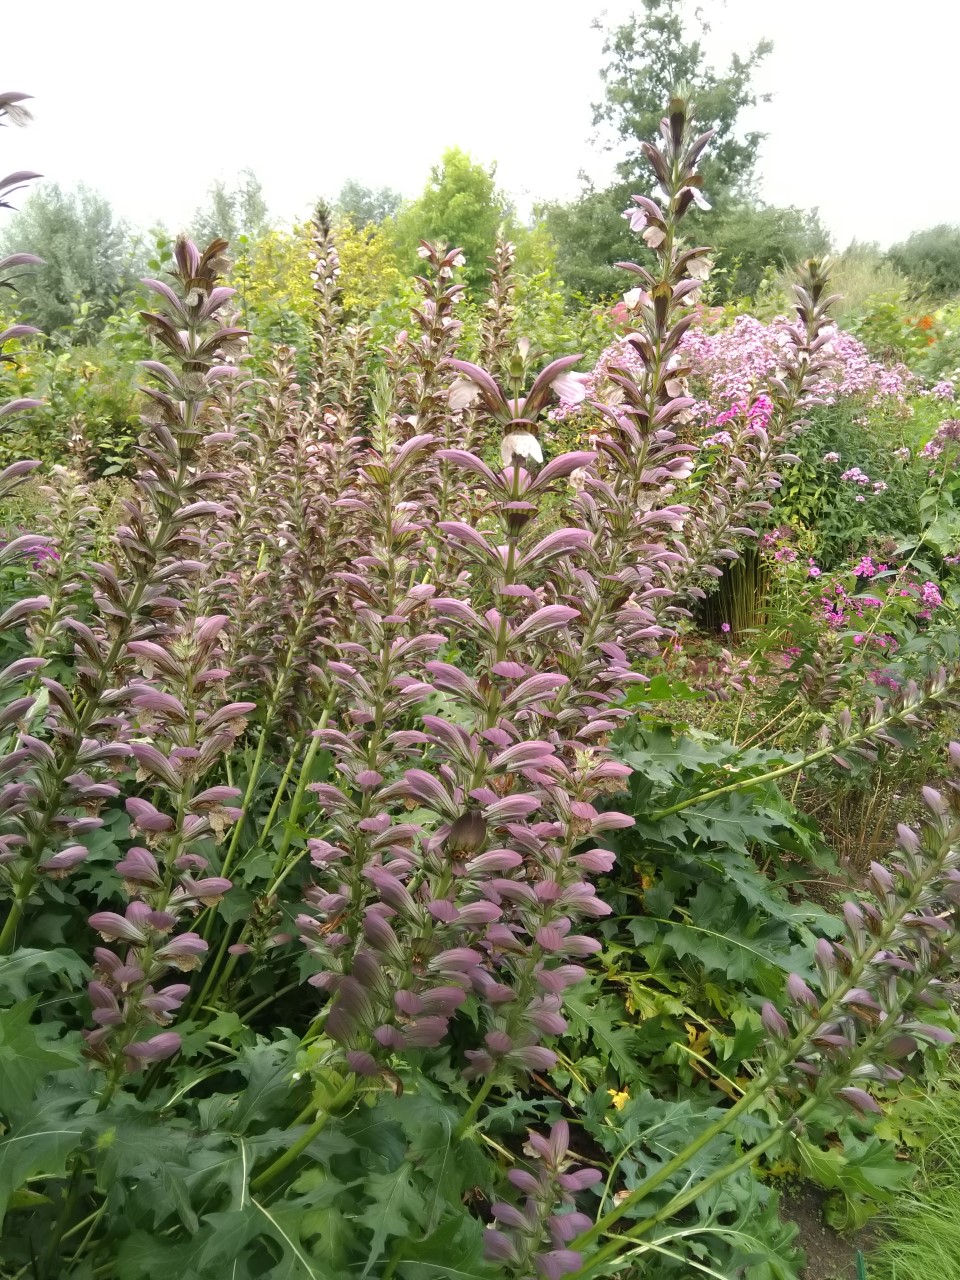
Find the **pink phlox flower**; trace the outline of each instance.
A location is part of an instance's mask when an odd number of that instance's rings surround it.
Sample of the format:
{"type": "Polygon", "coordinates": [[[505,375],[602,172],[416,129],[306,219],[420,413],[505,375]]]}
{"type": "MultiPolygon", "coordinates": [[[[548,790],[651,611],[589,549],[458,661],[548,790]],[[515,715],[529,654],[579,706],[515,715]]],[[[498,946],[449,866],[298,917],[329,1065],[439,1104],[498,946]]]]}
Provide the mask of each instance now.
{"type": "Polygon", "coordinates": [[[703,448],[718,446],[733,447],[734,441],[729,432],[724,431],[720,431],[704,439],[702,443],[703,448]]]}

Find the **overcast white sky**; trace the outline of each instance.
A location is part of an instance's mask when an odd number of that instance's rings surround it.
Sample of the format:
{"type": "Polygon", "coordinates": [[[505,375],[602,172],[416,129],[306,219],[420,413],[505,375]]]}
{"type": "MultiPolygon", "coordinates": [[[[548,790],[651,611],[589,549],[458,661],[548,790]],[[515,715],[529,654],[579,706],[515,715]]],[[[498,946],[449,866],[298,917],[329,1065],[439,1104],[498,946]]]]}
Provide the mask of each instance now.
{"type": "MultiPolygon", "coordinates": [[[[0,134],[0,170],[30,167],[67,186],[82,181],[105,192],[122,215],[143,226],[161,219],[174,230],[191,214],[215,176],[229,179],[247,165],[260,176],[272,213],[288,219],[303,214],[318,194],[334,195],[346,177],[416,195],[444,147],[457,144],[485,162],[497,160],[499,181],[525,211],[532,199],[575,196],[581,168],[603,183],[614,161],[591,143],[590,104],[599,95],[600,35],[590,28],[594,16],[623,17],[632,8],[627,0],[189,0],[23,0],[5,12],[1,87],[33,93],[34,125],[0,134]]],[[[960,219],[960,143],[956,137],[960,2],[927,0],[912,5],[874,0],[706,0],[719,59],[768,35],[776,44],[759,85],[776,96],[750,120],[770,134],[760,159],[763,198],[775,203],[817,207],[842,246],[853,237],[888,244],[915,228],[960,219]]]]}

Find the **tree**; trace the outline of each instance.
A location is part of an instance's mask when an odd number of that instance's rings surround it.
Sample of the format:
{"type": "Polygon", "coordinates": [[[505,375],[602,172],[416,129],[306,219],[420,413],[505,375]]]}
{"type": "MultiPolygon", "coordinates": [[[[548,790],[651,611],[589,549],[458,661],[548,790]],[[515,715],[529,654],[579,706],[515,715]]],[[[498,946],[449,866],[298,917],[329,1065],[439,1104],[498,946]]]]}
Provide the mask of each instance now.
{"type": "Polygon", "coordinates": [[[358,320],[368,316],[391,300],[413,303],[412,286],[399,267],[396,247],[385,228],[369,224],[359,228],[350,219],[343,219],[335,225],[335,237],[341,269],[339,280],[342,292],[341,299],[345,310],[352,319],[358,320]]]}
{"type": "Polygon", "coordinates": [[[262,185],[251,169],[243,169],[231,191],[222,180],[217,180],[209,189],[207,203],[195,212],[191,234],[200,243],[206,245],[215,238],[222,237],[235,245],[241,235],[254,241],[268,229],[268,209],[262,193],[262,185]]]}
{"type": "Polygon", "coordinates": [[[914,232],[904,241],[895,245],[889,250],[888,257],[891,263],[908,278],[915,287],[928,290],[933,297],[942,298],[960,292],[960,225],[941,224],[934,227],[914,232]]]}
{"type": "Polygon", "coordinates": [[[23,318],[48,334],[71,325],[84,302],[87,333],[75,335],[86,339],[114,309],[118,297],[134,284],[129,236],[125,224],[116,220],[110,203],[102,195],[82,185],[71,191],[64,191],[54,183],[41,184],[28,198],[0,240],[0,258],[9,253],[30,251],[44,260],[16,281],[20,296],[19,310],[23,318]]]}
{"type": "Polygon", "coordinates": [[[773,46],[764,39],[743,59],[735,55],[724,73],[707,64],[702,39],[710,29],[698,10],[695,15],[697,33],[689,39],[685,29],[681,0],[642,0],[642,12],[607,32],[604,47],[605,101],[594,105],[594,124],[611,126],[623,154],[616,168],[622,180],[601,191],[588,186],[577,202],[544,205],[537,209],[557,243],[557,269],[569,288],[591,297],[610,297],[628,285],[614,263],[644,258],[645,248],[629,230],[622,216],[633,193],[648,191],[654,182],[639,144],[658,134],[665,106],[681,86],[694,102],[699,126],[716,132],[700,167],[709,199],[717,212],[696,218],[690,233],[704,243],[716,243],[723,210],[745,209],[755,150],[764,135],[753,131],[741,136],[736,126],[742,110],[768,98],[753,89],[753,75],[773,46]]]}
{"type": "Polygon", "coordinates": [[[495,165],[484,167],[458,148],[451,148],[444,153],[440,164],[434,167],[423,195],[400,211],[395,221],[396,242],[403,258],[413,265],[419,240],[440,241],[462,248],[467,260],[465,276],[470,291],[481,292],[487,282],[487,259],[493,252],[499,228],[510,217],[511,208],[495,185],[495,165]]]}
{"type": "Polygon", "coordinates": [[[402,203],[402,195],[388,187],[382,187],[376,190],[351,179],[344,183],[335,203],[335,211],[343,218],[348,218],[358,230],[370,225],[380,226],[386,219],[396,215],[402,203]]]}
{"type": "Polygon", "coordinates": [[[830,236],[815,210],[742,203],[726,208],[717,218],[708,222],[703,242],[712,246],[714,295],[722,301],[746,295],[754,296],[767,273],[791,268],[811,257],[823,258],[831,249],[830,236]]]}
{"type": "Polygon", "coordinates": [[[608,298],[632,286],[623,271],[614,266],[617,261],[634,261],[644,248],[623,217],[631,192],[629,187],[619,185],[603,190],[586,189],[577,201],[566,203],[551,203],[538,206],[534,212],[544,223],[556,245],[556,270],[571,292],[593,298],[608,298]]]}
{"type": "Polygon", "coordinates": [[[699,128],[716,130],[710,149],[701,166],[705,189],[715,203],[733,195],[743,195],[753,174],[757,149],[765,134],[753,131],[740,136],[737,127],[741,111],[771,97],[757,94],[752,84],[755,72],[772,49],[771,41],[762,40],[743,58],[735,54],[724,73],[706,63],[702,40],[711,30],[698,8],[693,15],[698,31],[689,39],[684,26],[683,0],[642,0],[643,10],[621,26],[608,30],[603,50],[609,61],[600,73],[605,85],[605,101],[594,105],[594,125],[609,124],[626,150],[617,170],[628,185],[647,172],[640,143],[657,136],[665,105],[681,86],[694,105],[699,128]]]}

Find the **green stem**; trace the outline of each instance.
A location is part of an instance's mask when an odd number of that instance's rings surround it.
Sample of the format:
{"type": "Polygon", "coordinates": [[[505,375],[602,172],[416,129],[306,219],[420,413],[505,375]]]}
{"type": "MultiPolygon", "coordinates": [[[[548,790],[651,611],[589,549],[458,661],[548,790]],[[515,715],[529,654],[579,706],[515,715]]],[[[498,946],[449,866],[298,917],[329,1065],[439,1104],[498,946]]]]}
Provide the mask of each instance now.
{"type": "MultiPolygon", "coordinates": [[[[303,761],[297,787],[294,794],[283,840],[274,865],[274,882],[267,894],[271,894],[293,867],[283,868],[283,861],[291,843],[296,822],[308,782],[310,769],[319,746],[319,740],[314,734],[326,726],[332,709],[332,696],[317,723],[309,748],[303,761]]],[[[192,1008],[194,1017],[208,1001],[215,1001],[224,985],[229,979],[237,962],[237,955],[231,955],[223,972],[219,972],[225,954],[230,942],[231,934],[228,929],[221,943],[215,960],[209,971],[203,987],[192,1008]]],[[[285,788],[291,774],[296,753],[292,753],[278,792],[278,797],[285,788]]],[[[276,797],[267,820],[269,824],[275,814],[278,806],[276,797]]],[[[259,841],[263,843],[268,826],[259,834],[259,841]]],[[[240,940],[246,937],[247,924],[240,933],[240,940]]],[[[236,824],[235,833],[243,823],[236,824]]]]}
{"type": "Polygon", "coordinates": [[[78,1196],[82,1169],[81,1157],[77,1156],[73,1160],[70,1180],[58,1215],[37,1272],[38,1276],[45,1278],[52,1274],[51,1269],[58,1254],[65,1230],[78,1196]]]}
{"type": "MultiPolygon", "coordinates": [[[[958,831],[953,828],[944,838],[939,859],[930,867],[928,876],[916,879],[902,905],[902,911],[887,919],[850,966],[850,970],[834,990],[822,1000],[815,1018],[806,1021],[797,1033],[786,1043],[750,1089],[697,1138],[635,1188],[616,1206],[573,1242],[570,1247],[579,1250],[607,1233],[610,1227],[667,1180],[686,1166],[694,1155],[730,1126],[731,1122],[750,1108],[778,1078],[781,1072],[806,1046],[814,1029],[825,1024],[849,992],[861,984],[862,976],[880,952],[888,947],[904,916],[915,910],[921,900],[930,876],[937,872],[952,849],[958,831]]],[[[761,1144],[751,1148],[750,1158],[767,1148],[761,1144]]],[[[801,1114],[819,1099],[815,1097],[807,1102],[797,1114],[801,1114]]],[[[704,1183],[697,1183],[691,1200],[700,1194],[704,1183]]],[[[780,1125],[773,1138],[779,1138],[783,1132],[780,1125]]],[[[671,1212],[679,1211],[672,1200],[671,1212]]],[[[591,1261],[591,1268],[597,1260],[597,1254],[591,1261]]]]}
{"type": "Polygon", "coordinates": [[[99,1099],[96,1111],[98,1115],[106,1109],[118,1087],[124,1068],[120,1050],[118,1050],[116,1060],[111,1070],[99,1099]]]}
{"type": "Polygon", "coordinates": [[[106,1211],[109,1202],[105,1199],[101,1204],[98,1209],[71,1229],[64,1233],[63,1240],[66,1240],[85,1227],[90,1226],[70,1260],[69,1265],[75,1266],[88,1247],[98,1224],[106,1211]]]}
{"type": "Polygon", "coordinates": [[[494,1086],[496,1081],[496,1072],[491,1072],[485,1079],[482,1085],[472,1100],[467,1110],[456,1127],[453,1136],[455,1141],[460,1140],[471,1126],[484,1102],[494,1086]]]}
{"type": "Polygon", "coordinates": [[[259,842],[263,844],[275,820],[301,748],[302,743],[298,740],[294,746],[294,750],[290,752],[284,772],[277,787],[272,804],[259,834],[259,842]]]}
{"type": "Polygon", "coordinates": [[[356,1077],[350,1076],[327,1109],[320,1114],[314,1122],[291,1147],[284,1152],[250,1183],[251,1191],[258,1192],[268,1185],[303,1153],[325,1126],[335,1111],[350,1099],[356,1091],[356,1077]]]}
{"type": "Polygon", "coordinates": [[[17,929],[33,885],[33,875],[29,872],[25,872],[19,883],[16,894],[10,906],[7,917],[0,935],[0,955],[8,954],[12,949],[17,929]]]}
{"type": "Polygon", "coordinates": [[[331,708],[327,705],[315,730],[303,761],[295,791],[291,803],[290,810],[285,823],[284,835],[274,865],[273,874],[275,878],[279,874],[293,839],[300,810],[308,784],[312,765],[320,746],[320,741],[316,733],[325,727],[329,717],[331,708]]]}
{"type": "MultiPolygon", "coordinates": [[[[783,1129],[778,1127],[774,1132],[738,1157],[715,1171],[704,1179],[677,1193],[664,1207],[603,1246],[580,1268],[569,1276],[569,1280],[583,1280],[601,1266],[619,1255],[625,1242],[647,1234],[656,1226],[671,1219],[713,1187],[733,1176],[741,1169],[750,1165],[761,1155],[783,1139],[783,1129]]],[[[817,1095],[809,1098],[791,1117],[792,1122],[799,1121],[819,1104],[821,1098],[817,1095]]],[[[579,1248],[596,1229],[599,1224],[572,1244],[579,1248]]],[[[681,1154],[685,1162],[691,1152],[689,1148],[681,1154]]],[[[614,1216],[612,1212],[600,1221],[605,1223],[614,1216]]]]}
{"type": "Polygon", "coordinates": [[[885,725],[893,723],[901,717],[893,715],[871,726],[868,734],[860,733],[848,736],[837,743],[832,743],[796,761],[759,775],[750,775],[706,792],[700,793],[669,807],[646,815],[648,820],[655,821],[682,811],[690,807],[751,786],[776,780],[800,771],[819,760],[838,753],[862,739],[873,735],[882,730],[885,725]]]}
{"type": "Polygon", "coordinates": [[[797,761],[759,775],[752,775],[742,778],[718,788],[696,795],[667,808],[656,811],[648,816],[648,820],[655,821],[682,811],[694,805],[704,803],[747,787],[773,781],[797,772],[812,763],[828,755],[835,754],[847,743],[846,739],[841,745],[832,744],[797,761]]]}
{"type": "Polygon", "coordinates": [[[237,1006],[237,1014],[245,1020],[253,1017],[280,997],[301,986],[300,980],[287,984],[267,997],[260,1000],[251,1007],[244,1009],[244,1002],[237,1006]]]}
{"type": "Polygon", "coordinates": [[[226,876],[232,864],[236,851],[259,780],[268,732],[269,724],[266,720],[262,726],[257,749],[241,804],[242,816],[234,826],[221,869],[220,874],[226,876]]]}

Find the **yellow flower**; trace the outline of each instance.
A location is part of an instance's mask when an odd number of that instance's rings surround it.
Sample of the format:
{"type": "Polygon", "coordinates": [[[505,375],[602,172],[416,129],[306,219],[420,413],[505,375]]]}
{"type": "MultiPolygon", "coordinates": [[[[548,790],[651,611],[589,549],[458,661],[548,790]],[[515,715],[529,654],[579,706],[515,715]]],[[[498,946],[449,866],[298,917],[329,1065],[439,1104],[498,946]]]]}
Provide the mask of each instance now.
{"type": "Polygon", "coordinates": [[[612,1104],[618,1111],[623,1109],[630,1098],[628,1090],[618,1091],[611,1089],[607,1093],[611,1096],[612,1104]]]}

